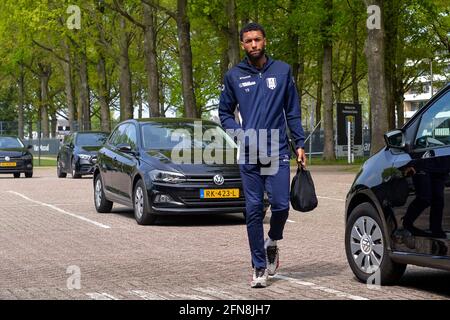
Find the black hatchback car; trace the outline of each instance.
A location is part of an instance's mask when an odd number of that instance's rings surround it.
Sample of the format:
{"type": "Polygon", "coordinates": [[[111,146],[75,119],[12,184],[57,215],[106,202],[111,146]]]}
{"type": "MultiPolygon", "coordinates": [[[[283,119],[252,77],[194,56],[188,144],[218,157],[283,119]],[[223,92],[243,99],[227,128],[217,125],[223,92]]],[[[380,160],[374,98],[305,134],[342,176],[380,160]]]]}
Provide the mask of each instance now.
{"type": "Polygon", "coordinates": [[[235,159],[237,146],[221,127],[213,122],[189,119],[165,118],[153,118],[155,119],[128,120],[118,125],[98,153],[98,159],[94,173],[94,201],[97,212],[110,212],[114,201],[133,208],[137,224],[153,224],[157,215],[184,214],[244,213],[245,203],[239,169],[235,161],[229,164],[216,164],[203,160],[192,162],[192,156],[204,153],[213,141],[212,136],[222,141],[222,148],[215,151],[231,154],[231,158],[235,159]],[[180,146],[179,138],[187,138],[187,149],[193,151],[185,163],[174,158],[179,155],[175,148],[180,146]]]}
{"type": "Polygon", "coordinates": [[[109,133],[94,131],[87,131],[83,132],[78,132],[72,133],[66,136],[57,156],[57,176],[64,179],[70,171],[72,178],[80,178],[82,175],[93,174],[94,167],[97,157],[97,152],[101,147],[108,137],[109,133]]]}
{"type": "Polygon", "coordinates": [[[4,173],[7,174],[13,174],[14,178],[19,178],[21,173],[25,173],[24,174],[26,178],[31,178],[33,175],[33,157],[29,150],[33,147],[30,145],[26,147],[21,140],[21,139],[15,136],[0,136],[0,174],[4,173]]]}
{"type": "Polygon", "coordinates": [[[405,270],[407,264],[450,270],[450,241],[448,237],[450,228],[450,82],[440,91],[399,130],[394,130],[385,134],[386,146],[366,161],[356,178],[347,196],[346,203],[346,221],[345,244],[347,258],[351,268],[358,279],[365,282],[378,280],[378,284],[391,284],[399,280],[405,270]]]}

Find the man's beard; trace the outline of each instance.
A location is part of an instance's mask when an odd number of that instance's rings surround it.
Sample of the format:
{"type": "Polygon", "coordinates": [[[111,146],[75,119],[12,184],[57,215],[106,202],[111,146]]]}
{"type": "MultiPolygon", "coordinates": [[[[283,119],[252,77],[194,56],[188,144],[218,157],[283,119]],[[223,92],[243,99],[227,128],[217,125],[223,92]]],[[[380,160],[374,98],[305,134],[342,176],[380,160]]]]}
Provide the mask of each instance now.
{"type": "Polygon", "coordinates": [[[249,53],[251,52],[246,51],[246,55],[251,62],[256,62],[260,59],[265,55],[265,47],[263,47],[258,53],[257,55],[253,55],[249,53]]]}

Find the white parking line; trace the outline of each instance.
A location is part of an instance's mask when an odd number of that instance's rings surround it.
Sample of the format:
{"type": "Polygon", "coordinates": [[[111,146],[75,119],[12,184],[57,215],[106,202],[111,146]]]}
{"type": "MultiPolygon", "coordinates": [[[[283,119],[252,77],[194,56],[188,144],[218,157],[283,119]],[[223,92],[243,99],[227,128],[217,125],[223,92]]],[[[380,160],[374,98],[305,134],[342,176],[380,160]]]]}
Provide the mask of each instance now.
{"type": "Polygon", "coordinates": [[[329,197],[319,196],[317,196],[317,198],[324,199],[332,200],[336,201],[345,202],[345,199],[341,199],[329,197]]]}
{"type": "Polygon", "coordinates": [[[107,229],[111,228],[110,226],[106,225],[100,223],[78,215],[68,212],[53,205],[42,202],[35,200],[32,199],[20,193],[13,191],[7,191],[10,193],[14,194],[23,198],[31,202],[44,206],[48,207],[54,210],[59,212],[73,217],[84,221],[95,225],[99,227],[107,229]]]}
{"type": "Polygon", "coordinates": [[[86,293],[91,299],[96,300],[120,300],[120,299],[113,296],[107,293],[100,293],[96,292],[94,293],[86,293]]]}
{"type": "Polygon", "coordinates": [[[288,281],[289,282],[294,283],[301,286],[309,287],[310,289],[324,292],[332,294],[336,295],[335,296],[349,299],[354,300],[371,300],[369,299],[364,297],[352,295],[341,291],[321,286],[317,285],[313,283],[299,280],[300,279],[293,278],[286,276],[277,274],[273,277],[275,278],[288,281]]]}
{"type": "Polygon", "coordinates": [[[127,292],[138,297],[139,297],[144,300],[167,300],[167,298],[158,294],[141,290],[131,290],[127,292]]]}
{"type": "Polygon", "coordinates": [[[195,287],[197,288],[192,288],[192,290],[199,292],[203,294],[211,295],[215,300],[218,299],[231,299],[244,300],[248,300],[249,298],[222,290],[216,288],[210,287],[205,288],[201,287],[195,287]]]}

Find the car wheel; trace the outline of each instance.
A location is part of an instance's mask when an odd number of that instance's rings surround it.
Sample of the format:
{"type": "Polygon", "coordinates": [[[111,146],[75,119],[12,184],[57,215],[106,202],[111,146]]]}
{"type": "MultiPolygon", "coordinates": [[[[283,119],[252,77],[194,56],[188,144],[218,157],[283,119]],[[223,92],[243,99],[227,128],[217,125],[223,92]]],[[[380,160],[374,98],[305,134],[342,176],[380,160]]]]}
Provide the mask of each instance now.
{"type": "Polygon", "coordinates": [[[383,225],[377,211],[370,203],[362,203],[353,209],[347,222],[345,233],[345,246],[348,263],[356,276],[360,281],[370,284],[388,285],[396,283],[401,277],[406,269],[406,265],[394,262],[389,256],[387,245],[388,240],[384,236],[383,225]]]}
{"type": "Polygon", "coordinates": [[[105,195],[102,181],[100,173],[95,176],[94,185],[94,200],[96,211],[100,213],[104,213],[111,212],[111,210],[113,206],[113,202],[106,199],[105,195]]]}
{"type": "Polygon", "coordinates": [[[59,159],[57,159],[57,177],[60,178],[66,178],[67,174],[67,173],[63,171],[61,163],[59,159]]]}
{"type": "Polygon", "coordinates": [[[32,170],[31,172],[25,172],[25,177],[28,178],[32,178],[33,174],[32,170]]]}
{"type": "Polygon", "coordinates": [[[152,213],[149,205],[148,200],[146,189],[144,184],[142,180],[139,180],[136,184],[133,193],[133,204],[135,219],[139,225],[149,225],[155,223],[156,219],[156,214],[152,213]]]}
{"type": "Polygon", "coordinates": [[[14,178],[20,178],[20,173],[13,173],[14,178]]]}
{"type": "Polygon", "coordinates": [[[71,174],[73,179],[77,179],[81,177],[81,175],[76,172],[76,163],[73,158],[71,162],[71,174]]]}

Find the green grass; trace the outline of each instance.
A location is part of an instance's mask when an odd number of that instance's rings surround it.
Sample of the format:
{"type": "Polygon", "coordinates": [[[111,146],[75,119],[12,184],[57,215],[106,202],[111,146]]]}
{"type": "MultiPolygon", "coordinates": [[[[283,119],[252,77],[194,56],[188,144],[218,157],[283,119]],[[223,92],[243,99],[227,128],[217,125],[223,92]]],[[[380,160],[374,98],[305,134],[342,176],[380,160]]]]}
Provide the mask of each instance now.
{"type": "MultiPolygon", "coordinates": [[[[348,162],[347,158],[339,158],[333,161],[328,160],[324,160],[320,157],[312,157],[311,159],[311,163],[308,164],[311,165],[345,165],[352,166],[357,165],[359,166],[363,164],[368,158],[364,157],[359,157],[354,159],[354,163],[350,164],[348,164],[348,162]]],[[[292,158],[291,162],[294,166],[296,164],[296,160],[292,158]]],[[[307,158],[308,163],[309,162],[309,158],[307,158]]]]}
{"type": "MultiPolygon", "coordinates": [[[[357,172],[361,166],[367,159],[366,157],[355,158],[355,162],[352,164],[348,164],[346,158],[341,158],[334,161],[328,161],[324,160],[320,157],[312,157],[311,164],[308,157],[308,166],[318,166],[335,165],[342,166],[342,170],[346,171],[357,172]]],[[[40,162],[40,166],[56,166],[56,158],[47,156],[42,156],[40,162]]],[[[39,165],[39,160],[36,155],[33,159],[33,165],[38,168],[39,165]]],[[[291,158],[291,166],[296,166],[296,160],[291,158]]]]}
{"type": "MultiPolygon", "coordinates": [[[[355,158],[354,163],[350,164],[347,163],[347,158],[339,158],[334,161],[324,160],[320,157],[312,157],[311,162],[309,162],[309,158],[307,158],[307,167],[316,166],[339,166],[339,171],[349,172],[354,173],[359,173],[360,169],[363,164],[368,158],[364,157],[355,158]]],[[[291,159],[291,166],[296,166],[296,159],[291,159]]]]}
{"type": "Polygon", "coordinates": [[[33,166],[36,167],[42,166],[40,167],[49,166],[56,166],[56,158],[48,157],[41,157],[40,162],[40,166],[39,164],[39,160],[37,156],[36,156],[34,157],[33,158],[33,166]]]}

